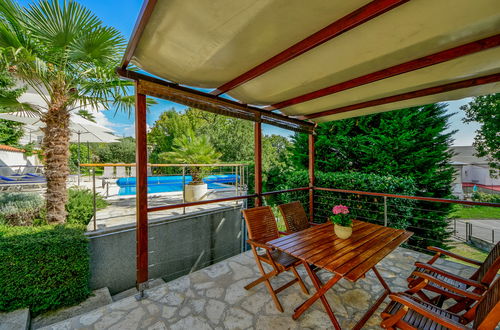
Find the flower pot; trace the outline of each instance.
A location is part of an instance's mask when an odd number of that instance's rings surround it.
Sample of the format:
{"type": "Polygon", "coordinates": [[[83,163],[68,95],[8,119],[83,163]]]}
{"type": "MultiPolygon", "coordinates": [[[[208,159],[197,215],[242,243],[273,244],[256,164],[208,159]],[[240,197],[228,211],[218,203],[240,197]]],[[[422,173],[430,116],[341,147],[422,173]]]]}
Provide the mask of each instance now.
{"type": "Polygon", "coordinates": [[[335,224],[334,225],[334,231],[338,238],[339,237],[341,239],[345,239],[349,238],[352,234],[352,227],[346,227],[335,224]]]}
{"type": "Polygon", "coordinates": [[[187,202],[193,202],[202,200],[206,198],[208,191],[208,186],[205,182],[200,184],[189,184],[185,185],[185,190],[184,195],[186,203],[187,202]]]}

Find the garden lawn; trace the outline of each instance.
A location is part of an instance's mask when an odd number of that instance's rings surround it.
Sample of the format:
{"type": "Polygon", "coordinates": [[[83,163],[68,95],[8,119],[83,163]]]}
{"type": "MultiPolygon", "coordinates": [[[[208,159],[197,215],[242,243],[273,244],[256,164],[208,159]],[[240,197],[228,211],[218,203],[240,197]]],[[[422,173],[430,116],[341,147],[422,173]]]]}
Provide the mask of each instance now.
{"type": "Polygon", "coordinates": [[[450,215],[450,218],[465,219],[500,219],[500,208],[494,207],[479,206],[475,206],[469,207],[461,205],[455,205],[454,210],[450,215]]]}
{"type": "MultiPolygon", "coordinates": [[[[450,244],[450,251],[456,254],[461,255],[468,258],[482,262],[486,259],[488,253],[471,246],[467,244],[458,242],[450,244]]],[[[474,267],[478,267],[462,261],[457,259],[447,257],[449,260],[466,265],[474,267]]]]}

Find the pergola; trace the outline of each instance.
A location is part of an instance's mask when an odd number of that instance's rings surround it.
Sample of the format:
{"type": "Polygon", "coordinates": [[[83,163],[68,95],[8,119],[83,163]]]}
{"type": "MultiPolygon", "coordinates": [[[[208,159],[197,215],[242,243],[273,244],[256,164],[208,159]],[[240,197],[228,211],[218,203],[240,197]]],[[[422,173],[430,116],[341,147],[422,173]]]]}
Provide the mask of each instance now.
{"type": "Polygon", "coordinates": [[[309,187],[295,190],[309,190],[310,209],[314,201],[314,130],[316,123],[342,119],[454,99],[500,92],[500,2],[496,0],[349,0],[272,0],[250,1],[218,0],[145,0],[118,74],[136,82],[137,222],[137,287],[142,292],[148,280],[148,212],[229,200],[255,198],[258,206],[266,193],[262,193],[262,172],[261,123],[309,134],[309,187]],[[153,96],[211,112],[253,121],[255,125],[255,194],[223,199],[147,208],[146,95],[153,96]],[[130,63],[148,74],[128,70],[130,63]]]}

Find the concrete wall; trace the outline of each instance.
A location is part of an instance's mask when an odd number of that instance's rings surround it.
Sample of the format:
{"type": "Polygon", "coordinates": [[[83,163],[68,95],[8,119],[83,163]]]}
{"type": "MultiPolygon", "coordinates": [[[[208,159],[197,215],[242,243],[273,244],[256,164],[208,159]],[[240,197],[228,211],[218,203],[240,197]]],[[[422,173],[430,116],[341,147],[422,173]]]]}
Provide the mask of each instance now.
{"type": "MultiPolygon", "coordinates": [[[[242,219],[240,206],[228,206],[212,210],[182,215],[175,219],[150,221],[149,234],[149,275],[150,279],[162,277],[166,281],[176,278],[195,270],[200,269],[241,252],[242,242],[242,219]]],[[[91,289],[108,287],[112,295],[135,286],[136,248],[135,227],[131,225],[112,231],[108,229],[104,231],[90,232],[86,234],[90,240],[91,268],[91,289]]]]}

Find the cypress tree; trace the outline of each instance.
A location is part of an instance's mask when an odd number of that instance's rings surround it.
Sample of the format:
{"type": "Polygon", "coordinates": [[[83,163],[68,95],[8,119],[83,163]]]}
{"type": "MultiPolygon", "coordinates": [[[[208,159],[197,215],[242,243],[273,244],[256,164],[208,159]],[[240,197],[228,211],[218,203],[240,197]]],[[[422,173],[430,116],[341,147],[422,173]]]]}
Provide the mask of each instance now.
{"type": "MultiPolygon", "coordinates": [[[[446,114],[446,104],[432,104],[389,112],[319,124],[317,129],[316,148],[316,170],[324,172],[362,172],[413,178],[417,186],[419,196],[445,198],[450,197],[454,171],[449,162],[452,155],[449,149],[454,131],[448,131],[448,120],[453,114],[446,114]]],[[[415,232],[410,244],[420,249],[430,245],[444,246],[449,237],[447,216],[451,210],[451,204],[428,202],[418,202],[412,213],[412,219],[407,220],[412,224],[408,229],[415,232]]],[[[291,150],[294,167],[298,169],[307,168],[307,134],[296,134],[293,138],[294,144],[291,150]]]]}

